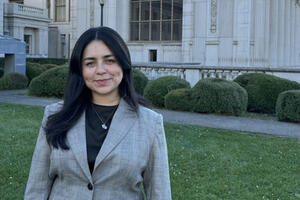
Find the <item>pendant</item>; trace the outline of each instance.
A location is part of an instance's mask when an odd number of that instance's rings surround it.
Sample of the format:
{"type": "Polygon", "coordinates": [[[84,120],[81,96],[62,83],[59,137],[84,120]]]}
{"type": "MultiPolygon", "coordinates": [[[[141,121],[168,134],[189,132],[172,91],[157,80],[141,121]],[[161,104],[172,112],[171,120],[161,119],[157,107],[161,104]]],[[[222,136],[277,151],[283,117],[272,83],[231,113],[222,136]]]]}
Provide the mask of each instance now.
{"type": "Polygon", "coordinates": [[[107,128],[108,127],[104,124],[102,124],[102,128],[106,130],[107,128]]]}

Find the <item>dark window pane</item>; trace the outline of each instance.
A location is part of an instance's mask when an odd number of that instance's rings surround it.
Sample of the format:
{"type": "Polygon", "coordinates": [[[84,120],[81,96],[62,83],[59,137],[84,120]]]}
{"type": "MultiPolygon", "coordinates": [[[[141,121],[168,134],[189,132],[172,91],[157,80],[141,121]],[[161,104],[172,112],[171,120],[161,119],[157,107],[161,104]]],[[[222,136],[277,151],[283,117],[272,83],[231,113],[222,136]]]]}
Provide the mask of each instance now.
{"type": "Polygon", "coordinates": [[[131,20],[136,21],[140,20],[139,19],[139,3],[137,2],[133,3],[131,3],[131,20]]]}
{"type": "Polygon", "coordinates": [[[173,24],[173,40],[175,40],[180,41],[182,36],[181,37],[182,31],[182,21],[174,21],[173,24]]]}
{"type": "Polygon", "coordinates": [[[150,12],[150,3],[148,2],[142,2],[141,5],[141,20],[149,20],[150,12]]]}
{"type": "Polygon", "coordinates": [[[152,22],[151,27],[151,40],[160,40],[160,22],[152,22]]]}
{"type": "Polygon", "coordinates": [[[130,39],[133,40],[139,40],[139,23],[137,22],[131,22],[130,27],[130,39]]]}
{"type": "Polygon", "coordinates": [[[171,19],[171,7],[172,3],[171,5],[171,0],[163,0],[162,7],[162,19],[171,19]]]}
{"type": "Polygon", "coordinates": [[[164,21],[162,23],[162,40],[171,40],[171,22],[167,21],[168,22],[164,21]]]}
{"type": "Polygon", "coordinates": [[[181,1],[179,0],[174,0],[173,5],[174,6],[173,9],[173,19],[182,19],[182,11],[183,9],[182,0],[181,1]]]}
{"type": "Polygon", "coordinates": [[[152,2],[152,9],[151,7],[152,11],[152,20],[160,20],[160,2],[158,1],[154,1],[156,2],[152,2]]]}
{"type": "Polygon", "coordinates": [[[141,40],[149,40],[149,24],[148,22],[145,22],[141,23],[141,40]]]}

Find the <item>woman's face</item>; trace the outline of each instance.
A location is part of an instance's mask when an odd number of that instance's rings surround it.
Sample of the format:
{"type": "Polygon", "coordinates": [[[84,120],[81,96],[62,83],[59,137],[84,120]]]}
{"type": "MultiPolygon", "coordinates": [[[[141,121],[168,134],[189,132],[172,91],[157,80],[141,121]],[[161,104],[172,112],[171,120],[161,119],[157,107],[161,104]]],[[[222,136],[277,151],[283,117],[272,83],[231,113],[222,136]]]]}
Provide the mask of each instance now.
{"type": "Polygon", "coordinates": [[[82,71],[84,80],[86,85],[92,92],[93,100],[96,104],[97,100],[104,101],[110,101],[119,100],[118,87],[123,77],[123,73],[121,67],[113,54],[103,41],[99,40],[94,40],[87,45],[83,52],[82,63],[82,71]]]}

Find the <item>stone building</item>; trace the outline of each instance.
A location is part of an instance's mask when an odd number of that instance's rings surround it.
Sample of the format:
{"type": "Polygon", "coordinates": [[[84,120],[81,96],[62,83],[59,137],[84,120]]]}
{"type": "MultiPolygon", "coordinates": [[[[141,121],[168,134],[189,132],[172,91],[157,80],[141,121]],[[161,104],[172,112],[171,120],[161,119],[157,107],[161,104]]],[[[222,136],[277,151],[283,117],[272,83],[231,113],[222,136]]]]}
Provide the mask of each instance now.
{"type": "MultiPolygon", "coordinates": [[[[300,0],[104,0],[103,19],[104,25],[115,29],[121,34],[128,44],[134,62],[146,62],[150,61],[198,63],[209,66],[247,66],[270,67],[300,66],[300,0]]],[[[69,57],[75,42],[81,33],[90,27],[99,26],[102,14],[98,0],[48,0],[47,4],[49,11],[51,22],[49,29],[49,57],[69,57]]]]}
{"type": "Polygon", "coordinates": [[[48,57],[48,31],[49,21],[46,0],[1,0],[0,3],[3,8],[3,16],[0,20],[1,29],[4,30],[0,34],[3,34],[26,42],[26,57],[48,57]]]}

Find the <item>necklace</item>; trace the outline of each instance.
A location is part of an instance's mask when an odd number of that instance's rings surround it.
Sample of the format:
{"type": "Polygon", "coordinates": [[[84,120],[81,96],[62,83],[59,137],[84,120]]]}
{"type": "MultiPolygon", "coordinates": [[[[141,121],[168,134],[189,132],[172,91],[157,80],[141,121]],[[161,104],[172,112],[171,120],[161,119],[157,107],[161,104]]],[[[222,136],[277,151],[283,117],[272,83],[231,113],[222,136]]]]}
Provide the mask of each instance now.
{"type": "Polygon", "coordinates": [[[108,128],[106,124],[110,119],[115,112],[115,110],[116,110],[118,106],[115,107],[113,111],[106,120],[105,122],[100,115],[99,115],[94,106],[94,104],[92,104],[92,108],[101,122],[101,124],[102,122],[101,127],[106,130],[108,128]]]}

